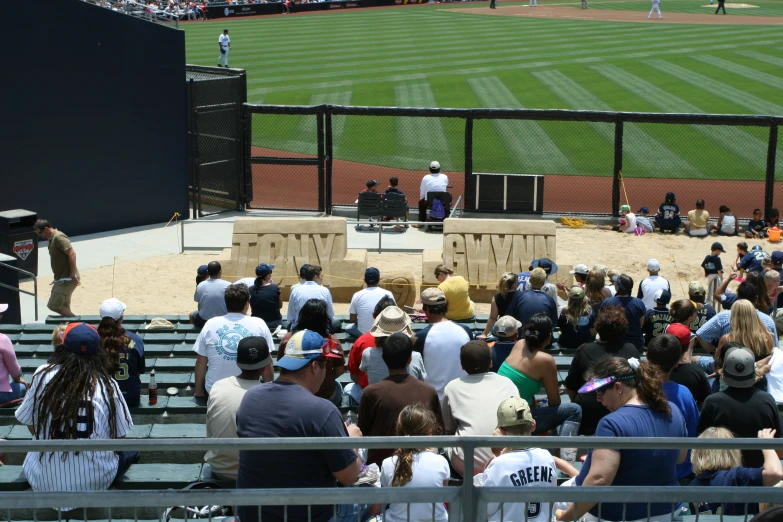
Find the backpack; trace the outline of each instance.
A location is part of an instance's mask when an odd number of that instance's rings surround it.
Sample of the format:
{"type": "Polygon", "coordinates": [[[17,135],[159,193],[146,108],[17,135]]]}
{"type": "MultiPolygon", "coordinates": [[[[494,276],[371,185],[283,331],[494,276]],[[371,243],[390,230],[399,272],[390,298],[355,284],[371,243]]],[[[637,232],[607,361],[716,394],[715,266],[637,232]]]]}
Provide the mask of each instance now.
{"type": "Polygon", "coordinates": [[[446,215],[446,211],[441,200],[438,198],[433,199],[430,215],[431,218],[440,220],[445,219],[446,215]]]}

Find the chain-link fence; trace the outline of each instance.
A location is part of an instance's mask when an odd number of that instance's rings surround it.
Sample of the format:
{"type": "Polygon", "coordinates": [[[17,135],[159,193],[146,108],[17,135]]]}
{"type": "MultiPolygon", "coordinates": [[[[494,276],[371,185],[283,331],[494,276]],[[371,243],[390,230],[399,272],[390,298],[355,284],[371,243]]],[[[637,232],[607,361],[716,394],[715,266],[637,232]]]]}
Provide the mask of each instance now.
{"type": "Polygon", "coordinates": [[[462,195],[466,211],[493,212],[528,206],[524,211],[583,214],[617,214],[621,204],[629,203],[634,210],[647,205],[654,214],[666,192],[675,192],[684,212],[694,206],[696,199],[706,199],[709,212],[716,216],[719,205],[729,205],[741,218],[749,218],[754,208],[770,209],[783,206],[783,193],[774,189],[783,179],[777,127],[782,118],[767,116],[733,116],[544,110],[424,109],[324,105],[312,107],[247,106],[252,115],[252,157],[262,153],[268,161],[261,169],[253,157],[254,207],[311,209],[318,200],[318,210],[330,212],[333,205],[353,205],[369,179],[379,180],[383,192],[394,176],[414,208],[420,182],[430,162],[436,159],[448,176],[454,199],[462,195]],[[256,189],[270,181],[266,198],[257,196],[256,189]],[[515,208],[498,200],[514,200],[515,208]]]}
{"type": "Polygon", "coordinates": [[[242,208],[244,187],[243,187],[245,147],[242,104],[246,99],[246,71],[211,67],[187,66],[186,71],[189,109],[189,158],[190,186],[194,216],[199,217],[242,208]]]}

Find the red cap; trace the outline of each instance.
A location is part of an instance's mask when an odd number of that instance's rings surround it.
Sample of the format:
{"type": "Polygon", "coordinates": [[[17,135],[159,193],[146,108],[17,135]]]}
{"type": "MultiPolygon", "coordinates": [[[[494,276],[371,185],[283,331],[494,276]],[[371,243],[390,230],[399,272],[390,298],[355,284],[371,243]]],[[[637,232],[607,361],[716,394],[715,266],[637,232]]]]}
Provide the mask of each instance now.
{"type": "Polygon", "coordinates": [[[681,346],[687,346],[690,342],[692,333],[689,327],[680,323],[672,323],[666,329],[665,333],[675,336],[678,340],[681,346]]]}

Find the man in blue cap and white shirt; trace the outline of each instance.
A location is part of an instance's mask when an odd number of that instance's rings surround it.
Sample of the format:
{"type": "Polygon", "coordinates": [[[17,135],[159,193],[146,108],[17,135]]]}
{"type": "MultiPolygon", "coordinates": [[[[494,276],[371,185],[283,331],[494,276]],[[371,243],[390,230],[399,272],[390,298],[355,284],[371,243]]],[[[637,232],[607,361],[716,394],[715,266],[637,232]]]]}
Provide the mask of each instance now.
{"type": "Polygon", "coordinates": [[[380,277],[380,273],[378,268],[370,267],[365,270],[364,281],[367,287],[353,294],[349,308],[350,320],[354,325],[346,330],[347,332],[357,338],[362,335],[370,331],[374,323],[373,313],[376,305],[383,297],[389,297],[393,299],[393,295],[389,291],[379,287],[380,277]]]}
{"type": "MultiPolygon", "coordinates": [[[[341,357],[330,341],[309,330],[303,330],[294,334],[289,341],[285,355],[274,365],[281,370],[277,381],[251,388],[245,395],[237,412],[237,435],[241,438],[340,437],[362,437],[361,430],[355,425],[344,425],[339,410],[330,401],[315,396],[325,378],[327,359],[341,357]]],[[[240,451],[237,489],[274,488],[313,488],[336,487],[338,481],[344,485],[352,485],[361,472],[361,460],[353,449],[336,450],[240,451]]],[[[294,506],[276,506],[264,505],[260,509],[256,506],[239,506],[238,513],[243,522],[257,522],[260,514],[263,521],[283,521],[285,516],[291,522],[303,521],[322,522],[362,518],[368,506],[337,505],[337,517],[333,517],[333,507],[328,505],[294,506]]]]}

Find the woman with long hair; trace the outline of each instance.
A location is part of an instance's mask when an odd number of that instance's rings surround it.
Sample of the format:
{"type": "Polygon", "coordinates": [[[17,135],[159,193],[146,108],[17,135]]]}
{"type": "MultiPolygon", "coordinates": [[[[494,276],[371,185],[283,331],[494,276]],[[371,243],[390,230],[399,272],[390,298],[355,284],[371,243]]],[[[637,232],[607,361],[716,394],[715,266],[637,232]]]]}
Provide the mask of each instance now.
{"type": "MultiPolygon", "coordinates": [[[[124,438],[133,426],[130,413],[117,383],[107,369],[106,352],[101,349],[101,341],[97,329],[84,323],[72,323],[65,329],[61,344],[57,346],[51,362],[40,367],[34,374],[29,392],[16,414],[16,418],[30,430],[35,440],[73,440],[78,439],[101,440],[124,438]]],[[[82,491],[105,490],[139,458],[138,452],[81,451],[77,452],[28,452],[23,467],[26,478],[35,491],[82,491]]]]}
{"type": "Polygon", "coordinates": [[[561,310],[558,320],[558,326],[560,330],[560,336],[557,343],[561,348],[570,349],[575,349],[585,343],[596,341],[594,324],[596,315],[585,293],[585,289],[576,285],[570,288],[567,306],[561,310]]]}
{"type": "MultiPolygon", "coordinates": [[[[612,356],[606,356],[599,360],[587,373],[588,382],[578,390],[580,394],[594,394],[599,402],[611,412],[599,422],[594,436],[607,437],[688,437],[685,421],[678,408],[669,403],[662,386],[662,376],[658,367],[645,361],[612,356]]],[[[661,486],[678,486],[676,466],[687,458],[687,450],[635,449],[591,449],[575,482],[579,486],[649,486],[653,488],[661,486]]],[[[588,512],[605,520],[614,521],[648,519],[654,522],[672,519],[674,505],[667,503],[607,503],[585,502],[571,505],[565,510],[557,512],[557,520],[569,521],[578,519],[588,512]]]]}
{"type": "MultiPolygon", "coordinates": [[[[442,456],[437,454],[435,449],[400,448],[395,450],[394,455],[383,460],[381,468],[381,487],[398,487],[423,488],[447,486],[450,473],[448,461],[442,456]]],[[[434,413],[424,405],[419,403],[405,406],[397,419],[396,436],[430,436],[440,434],[440,425],[434,413]]],[[[448,514],[443,503],[431,504],[390,504],[385,512],[384,522],[447,522],[448,514]]]]}
{"type": "Polygon", "coordinates": [[[592,269],[588,274],[585,286],[585,295],[596,314],[597,314],[604,300],[612,297],[612,293],[609,287],[605,285],[606,279],[606,275],[602,270],[596,269],[592,269]]]}
{"type": "Polygon", "coordinates": [[[755,355],[757,362],[769,356],[774,348],[774,341],[772,335],[767,329],[759,317],[753,305],[748,300],[740,299],[733,304],[730,310],[730,332],[720,338],[716,352],[716,360],[722,360],[725,344],[729,342],[734,342],[750,349],[755,355]]]}
{"type": "Polygon", "coordinates": [[[126,331],[122,325],[126,305],[115,298],[109,298],[102,303],[100,310],[101,321],[97,329],[103,349],[106,353],[107,370],[117,382],[127,405],[132,408],[139,404],[141,395],[141,382],[140,375],[145,372],[144,342],[135,332],[126,331]]]}
{"type": "Polygon", "coordinates": [[[474,319],[475,309],[474,303],[470,300],[469,291],[469,283],[462,276],[454,275],[453,271],[442,263],[435,268],[434,274],[439,283],[438,287],[446,296],[448,304],[447,319],[454,321],[468,321],[474,319]]]}
{"type": "Polygon", "coordinates": [[[281,292],[278,286],[272,281],[272,277],[274,265],[261,264],[256,267],[256,278],[253,285],[250,288],[250,299],[251,315],[263,319],[270,331],[274,332],[276,328],[282,325],[282,316],[280,312],[283,304],[281,292]]]}
{"type": "Polygon", "coordinates": [[[496,292],[493,296],[491,302],[491,308],[486,327],[483,333],[476,338],[480,339],[485,339],[490,333],[498,318],[506,315],[506,310],[517,288],[518,275],[511,272],[506,272],[501,277],[496,288],[496,292]]]}
{"type": "Polygon", "coordinates": [[[758,299],[756,303],[756,309],[765,314],[770,314],[773,309],[772,303],[765,279],[764,274],[760,272],[746,272],[745,276],[745,280],[750,283],[756,288],[758,299]]]}
{"type": "Polygon", "coordinates": [[[566,421],[580,422],[582,415],[581,406],[572,403],[562,404],[559,392],[557,368],[553,356],[544,351],[551,342],[553,323],[546,314],[534,314],[522,329],[522,339],[516,343],[498,371],[499,375],[509,378],[516,386],[521,397],[531,405],[533,418],[536,422],[535,434],[543,433],[561,425],[566,421]],[[547,407],[535,407],[535,396],[543,386],[546,391],[548,403],[547,407]]]}

